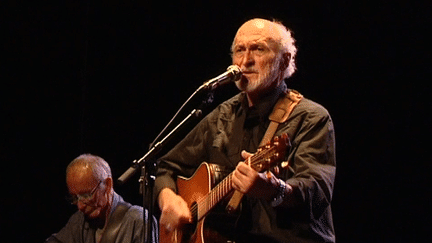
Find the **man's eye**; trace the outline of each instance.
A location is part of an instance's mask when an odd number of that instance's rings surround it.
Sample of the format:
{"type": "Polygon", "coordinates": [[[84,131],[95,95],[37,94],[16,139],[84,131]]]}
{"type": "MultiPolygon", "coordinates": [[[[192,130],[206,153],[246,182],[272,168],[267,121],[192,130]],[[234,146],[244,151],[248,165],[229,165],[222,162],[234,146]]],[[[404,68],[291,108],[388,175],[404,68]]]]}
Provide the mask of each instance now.
{"type": "Polygon", "coordinates": [[[256,49],[258,50],[256,51],[262,52],[266,51],[266,48],[262,46],[258,46],[256,49]]]}
{"type": "Polygon", "coordinates": [[[235,49],[233,54],[237,56],[240,56],[244,54],[244,49],[235,49]]]}

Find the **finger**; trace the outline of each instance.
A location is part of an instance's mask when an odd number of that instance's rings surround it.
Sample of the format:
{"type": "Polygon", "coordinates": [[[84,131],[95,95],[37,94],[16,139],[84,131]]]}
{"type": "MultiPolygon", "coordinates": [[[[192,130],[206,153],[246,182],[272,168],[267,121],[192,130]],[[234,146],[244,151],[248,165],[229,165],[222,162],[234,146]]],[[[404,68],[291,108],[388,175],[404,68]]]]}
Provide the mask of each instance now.
{"type": "Polygon", "coordinates": [[[172,230],[177,228],[181,225],[187,223],[192,222],[192,218],[191,213],[188,207],[186,202],[180,197],[179,196],[174,198],[173,199],[170,203],[165,205],[164,210],[162,210],[162,214],[160,220],[160,224],[169,230],[172,230]]]}
{"type": "Polygon", "coordinates": [[[246,176],[240,173],[236,170],[233,174],[232,181],[232,185],[233,189],[234,189],[243,193],[245,192],[245,187],[244,183],[247,178],[246,176]]]}
{"type": "Polygon", "coordinates": [[[268,179],[272,178],[273,174],[272,176],[272,172],[268,171],[264,174],[266,174],[266,178],[268,179]]]}
{"type": "Polygon", "coordinates": [[[245,193],[244,184],[243,186],[242,182],[238,181],[239,180],[235,181],[233,179],[233,183],[232,185],[233,189],[234,189],[242,193],[245,193]]]}
{"type": "Polygon", "coordinates": [[[172,223],[168,222],[168,216],[167,218],[166,214],[162,214],[161,216],[160,223],[159,221],[161,228],[162,228],[167,232],[171,232],[173,229],[172,223]]]}
{"type": "Polygon", "coordinates": [[[242,172],[241,173],[241,169],[238,168],[234,171],[232,179],[233,180],[233,184],[239,185],[241,184],[243,180],[245,180],[247,176],[242,172]]]}
{"type": "Polygon", "coordinates": [[[173,230],[173,226],[172,228],[171,224],[167,224],[166,226],[165,224],[165,230],[168,232],[172,232],[173,230]]]}
{"type": "Polygon", "coordinates": [[[183,224],[192,223],[192,217],[190,212],[188,209],[188,213],[182,217],[180,219],[180,224],[183,224]]]}
{"type": "Polygon", "coordinates": [[[235,169],[239,172],[239,179],[244,180],[254,180],[254,178],[256,178],[258,174],[258,172],[248,165],[244,163],[240,165],[235,169]]]}
{"type": "Polygon", "coordinates": [[[272,171],[274,175],[279,175],[280,171],[280,170],[279,166],[274,166],[276,167],[273,167],[271,171],[272,171]]]}
{"type": "Polygon", "coordinates": [[[241,154],[242,158],[246,160],[247,159],[253,155],[253,154],[248,152],[244,150],[241,152],[241,154]]]}
{"type": "Polygon", "coordinates": [[[237,181],[237,179],[232,178],[232,187],[234,190],[241,191],[237,181]]]}
{"type": "Polygon", "coordinates": [[[183,198],[179,197],[181,202],[181,216],[182,222],[191,222],[192,220],[192,215],[187,203],[183,198]]]}
{"type": "Polygon", "coordinates": [[[169,223],[162,223],[162,221],[161,219],[160,225],[162,229],[163,229],[168,233],[172,232],[174,229],[173,224],[169,223]]]}
{"type": "Polygon", "coordinates": [[[250,165],[248,165],[244,162],[239,162],[237,166],[236,167],[235,171],[240,172],[238,173],[244,174],[244,170],[245,172],[249,166],[250,165]]]}

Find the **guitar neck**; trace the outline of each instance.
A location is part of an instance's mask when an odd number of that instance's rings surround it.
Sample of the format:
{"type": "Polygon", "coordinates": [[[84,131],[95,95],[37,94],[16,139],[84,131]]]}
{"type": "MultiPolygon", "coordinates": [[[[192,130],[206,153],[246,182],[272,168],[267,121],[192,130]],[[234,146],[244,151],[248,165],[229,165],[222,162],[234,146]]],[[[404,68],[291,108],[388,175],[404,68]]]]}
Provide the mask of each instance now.
{"type": "MultiPolygon", "coordinates": [[[[193,216],[199,220],[208,214],[210,210],[211,210],[224,198],[233,190],[232,185],[232,178],[233,172],[226,177],[216,186],[204,197],[196,203],[197,210],[192,210],[193,216]]],[[[256,171],[260,171],[260,165],[263,159],[262,155],[258,153],[250,157],[246,162],[248,164],[256,171]]]]}
{"type": "Polygon", "coordinates": [[[225,197],[233,190],[232,185],[232,176],[233,172],[226,177],[215,187],[204,197],[196,202],[191,211],[192,211],[193,217],[196,217],[198,221],[200,220],[209,213],[209,211],[215,207],[217,203],[218,203],[225,197]]]}
{"type": "MultiPolygon", "coordinates": [[[[270,167],[275,165],[284,158],[285,151],[289,144],[289,140],[287,134],[282,134],[281,136],[273,139],[270,144],[267,145],[258,149],[259,150],[246,161],[247,164],[256,171],[261,172],[270,168],[270,167]]],[[[232,185],[232,179],[233,171],[216,186],[205,196],[196,202],[191,208],[192,216],[198,220],[198,221],[208,214],[211,209],[212,209],[224,198],[233,190],[232,185]]]]}

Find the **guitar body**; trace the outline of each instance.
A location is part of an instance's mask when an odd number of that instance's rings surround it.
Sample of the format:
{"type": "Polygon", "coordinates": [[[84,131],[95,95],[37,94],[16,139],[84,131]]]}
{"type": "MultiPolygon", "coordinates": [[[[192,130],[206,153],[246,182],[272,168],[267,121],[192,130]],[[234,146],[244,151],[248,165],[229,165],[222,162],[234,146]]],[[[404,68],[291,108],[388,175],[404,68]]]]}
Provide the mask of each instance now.
{"type": "MultiPolygon", "coordinates": [[[[191,208],[195,205],[197,201],[205,197],[216,184],[215,172],[216,165],[203,162],[196,171],[193,176],[189,178],[181,177],[177,177],[177,185],[178,193],[186,202],[189,208],[191,208]]],[[[227,242],[228,239],[216,231],[207,226],[206,219],[208,217],[203,217],[201,220],[193,219],[195,223],[186,225],[181,229],[174,230],[170,235],[164,230],[160,230],[159,238],[161,243],[175,243],[173,242],[182,243],[208,243],[227,242]]]]}
{"type": "MultiPolygon", "coordinates": [[[[177,229],[170,233],[164,229],[160,229],[159,234],[160,242],[165,243],[217,243],[230,241],[228,236],[235,234],[234,230],[236,223],[230,223],[237,221],[239,215],[225,212],[226,207],[218,207],[224,205],[220,203],[228,198],[235,191],[232,187],[232,173],[225,177],[223,174],[222,168],[215,164],[211,164],[203,162],[195,172],[191,178],[177,177],[177,185],[178,193],[185,201],[191,211],[193,224],[184,225],[181,229],[177,229]]],[[[276,165],[284,159],[285,152],[290,144],[287,134],[283,134],[275,138],[266,145],[258,148],[258,151],[247,160],[247,164],[256,171],[261,172],[267,170],[276,165]]]]}

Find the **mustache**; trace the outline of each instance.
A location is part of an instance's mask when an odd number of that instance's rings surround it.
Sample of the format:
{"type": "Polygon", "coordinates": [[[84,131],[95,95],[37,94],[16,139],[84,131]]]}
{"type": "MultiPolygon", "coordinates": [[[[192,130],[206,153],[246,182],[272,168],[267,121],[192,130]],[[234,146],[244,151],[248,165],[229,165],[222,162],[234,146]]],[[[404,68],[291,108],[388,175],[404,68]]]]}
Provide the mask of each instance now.
{"type": "Polygon", "coordinates": [[[252,72],[255,73],[259,72],[258,71],[258,70],[254,68],[248,68],[240,70],[243,72],[250,73],[252,72]]]}

